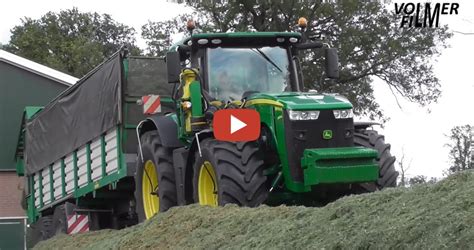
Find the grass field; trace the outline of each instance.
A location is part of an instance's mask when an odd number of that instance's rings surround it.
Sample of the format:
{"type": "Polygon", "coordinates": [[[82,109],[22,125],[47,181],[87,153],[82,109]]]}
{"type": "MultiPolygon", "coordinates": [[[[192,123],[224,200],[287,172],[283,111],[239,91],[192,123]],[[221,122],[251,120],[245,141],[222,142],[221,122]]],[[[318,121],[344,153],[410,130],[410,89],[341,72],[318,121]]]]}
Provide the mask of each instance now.
{"type": "Polygon", "coordinates": [[[324,248],[329,249],[340,248],[345,249],[366,248],[377,249],[398,248],[405,249],[435,249],[439,248],[462,249],[474,249],[474,172],[465,172],[450,177],[432,185],[421,185],[409,188],[395,188],[369,194],[346,197],[320,208],[289,206],[249,208],[241,208],[234,206],[212,208],[193,205],[173,209],[139,225],[119,231],[105,230],[70,236],[59,236],[37,245],[36,249],[75,249],[79,248],[96,249],[134,249],[138,248],[177,249],[187,248],[208,249],[224,248],[239,249],[245,248],[290,249],[324,248]]]}

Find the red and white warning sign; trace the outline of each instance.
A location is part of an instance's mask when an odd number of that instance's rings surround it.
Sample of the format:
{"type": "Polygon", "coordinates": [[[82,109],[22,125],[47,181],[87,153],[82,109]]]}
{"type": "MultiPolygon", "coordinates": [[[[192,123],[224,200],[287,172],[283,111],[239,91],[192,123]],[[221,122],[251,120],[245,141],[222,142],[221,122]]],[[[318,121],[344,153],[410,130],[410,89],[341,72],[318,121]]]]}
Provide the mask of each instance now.
{"type": "Polygon", "coordinates": [[[158,95],[145,95],[147,96],[142,96],[143,109],[143,113],[148,115],[153,114],[155,114],[161,112],[161,107],[160,96],[158,95]]]}
{"type": "Polygon", "coordinates": [[[89,231],[89,220],[88,215],[84,214],[80,214],[74,213],[73,215],[69,215],[68,217],[67,226],[67,234],[73,234],[85,232],[89,231]]]}

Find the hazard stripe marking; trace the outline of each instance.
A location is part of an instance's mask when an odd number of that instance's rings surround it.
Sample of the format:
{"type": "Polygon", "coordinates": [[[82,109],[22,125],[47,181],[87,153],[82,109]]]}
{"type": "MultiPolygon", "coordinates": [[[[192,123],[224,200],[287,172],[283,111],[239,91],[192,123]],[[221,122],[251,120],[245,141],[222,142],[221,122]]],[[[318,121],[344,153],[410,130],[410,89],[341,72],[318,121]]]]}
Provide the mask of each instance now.
{"type": "Polygon", "coordinates": [[[148,96],[147,95],[148,99],[144,100],[144,110],[147,111],[148,111],[153,104],[158,98],[158,96],[154,95],[152,96],[148,96]]]}
{"type": "Polygon", "coordinates": [[[153,113],[160,112],[161,110],[161,105],[159,97],[150,105],[150,106],[147,110],[146,112],[149,113],[153,113]]]}
{"type": "Polygon", "coordinates": [[[75,214],[68,217],[68,223],[67,234],[74,234],[82,232],[85,232],[89,231],[89,224],[88,215],[79,214],[75,214]]]}
{"type": "Polygon", "coordinates": [[[160,96],[158,95],[148,95],[142,97],[143,109],[143,113],[146,114],[153,114],[161,112],[161,105],[160,96]]]}
{"type": "Polygon", "coordinates": [[[85,217],[78,220],[80,222],[73,228],[72,229],[71,234],[75,234],[79,232],[86,226],[88,226],[85,224],[88,224],[88,221],[85,217]]]}

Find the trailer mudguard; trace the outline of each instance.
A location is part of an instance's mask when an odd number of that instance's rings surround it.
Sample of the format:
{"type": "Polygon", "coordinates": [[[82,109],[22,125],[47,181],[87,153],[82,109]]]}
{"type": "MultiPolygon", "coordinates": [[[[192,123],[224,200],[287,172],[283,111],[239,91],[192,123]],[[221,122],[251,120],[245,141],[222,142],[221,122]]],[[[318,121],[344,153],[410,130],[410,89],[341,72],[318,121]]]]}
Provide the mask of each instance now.
{"type": "Polygon", "coordinates": [[[178,129],[177,124],[172,117],[168,116],[158,115],[154,115],[149,117],[140,124],[142,125],[138,128],[139,130],[139,134],[141,135],[148,131],[157,130],[159,134],[161,141],[162,145],[166,147],[175,148],[183,147],[184,145],[178,138],[178,129]]]}

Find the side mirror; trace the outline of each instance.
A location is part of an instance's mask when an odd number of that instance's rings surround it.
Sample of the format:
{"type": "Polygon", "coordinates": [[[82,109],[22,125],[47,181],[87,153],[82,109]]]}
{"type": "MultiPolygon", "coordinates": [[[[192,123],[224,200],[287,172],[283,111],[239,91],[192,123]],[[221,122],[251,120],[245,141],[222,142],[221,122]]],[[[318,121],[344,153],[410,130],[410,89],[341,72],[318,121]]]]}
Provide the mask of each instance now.
{"type": "Polygon", "coordinates": [[[326,67],[325,71],[327,77],[331,79],[335,79],[339,78],[339,61],[337,51],[335,48],[329,48],[325,49],[325,61],[326,67]]]}
{"type": "Polygon", "coordinates": [[[166,55],[167,75],[168,83],[176,83],[180,81],[180,75],[181,71],[180,58],[179,52],[175,51],[171,52],[168,52],[166,55]]]}
{"type": "Polygon", "coordinates": [[[180,60],[183,61],[184,61],[189,58],[190,50],[191,52],[191,47],[187,45],[179,45],[177,50],[180,55],[180,60]]]}

